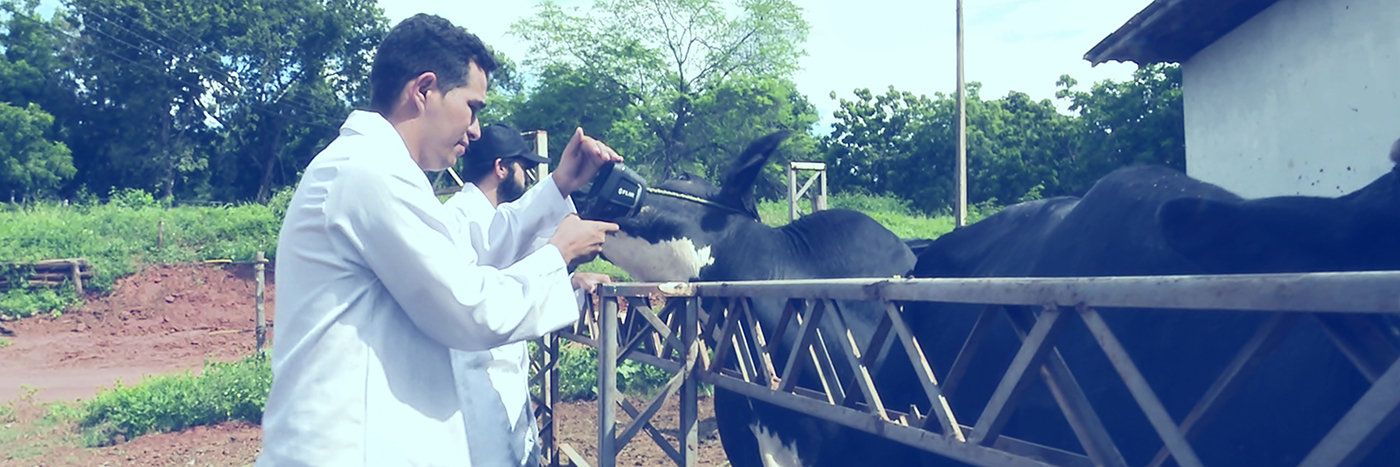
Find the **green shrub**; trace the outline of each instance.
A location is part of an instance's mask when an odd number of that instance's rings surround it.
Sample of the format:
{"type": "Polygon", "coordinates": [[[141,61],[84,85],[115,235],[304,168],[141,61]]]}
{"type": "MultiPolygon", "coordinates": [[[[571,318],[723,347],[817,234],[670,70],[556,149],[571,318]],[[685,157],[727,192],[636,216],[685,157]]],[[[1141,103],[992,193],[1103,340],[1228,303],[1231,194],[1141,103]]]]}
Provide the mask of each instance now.
{"type": "Polygon", "coordinates": [[[260,422],[271,383],[271,369],[269,360],[263,353],[230,363],[207,362],[201,375],[184,374],[149,377],[133,387],[119,384],[115,387],[104,391],[83,404],[80,425],[85,431],[84,439],[91,446],[110,445],[118,435],[129,439],[149,433],[176,431],[194,426],[215,424],[232,420],[243,420],[255,423],[260,422]]]}

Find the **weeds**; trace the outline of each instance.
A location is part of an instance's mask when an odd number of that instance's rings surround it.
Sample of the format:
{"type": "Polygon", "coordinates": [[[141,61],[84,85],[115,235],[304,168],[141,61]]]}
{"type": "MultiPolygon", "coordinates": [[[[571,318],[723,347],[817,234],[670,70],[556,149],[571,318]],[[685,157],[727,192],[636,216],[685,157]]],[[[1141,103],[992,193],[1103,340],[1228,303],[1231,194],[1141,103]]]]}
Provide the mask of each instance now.
{"type": "Polygon", "coordinates": [[[89,446],[103,446],[113,444],[119,438],[130,439],[148,433],[175,431],[198,425],[210,425],[232,420],[242,420],[259,424],[265,406],[272,379],[270,361],[263,353],[232,363],[207,362],[201,375],[183,374],[151,377],[134,386],[117,386],[101,393],[83,405],[80,425],[84,430],[84,443],[89,446]]]}

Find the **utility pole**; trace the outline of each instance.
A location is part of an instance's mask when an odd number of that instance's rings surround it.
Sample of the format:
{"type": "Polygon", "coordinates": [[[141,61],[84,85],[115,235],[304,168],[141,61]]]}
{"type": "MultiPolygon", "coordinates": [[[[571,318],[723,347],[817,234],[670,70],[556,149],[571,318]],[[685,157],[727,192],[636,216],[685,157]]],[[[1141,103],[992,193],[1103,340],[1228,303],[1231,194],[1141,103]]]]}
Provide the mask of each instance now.
{"type": "Polygon", "coordinates": [[[966,93],[964,77],[964,37],[963,0],[956,0],[956,32],[957,36],[956,69],[957,92],[956,103],[957,107],[956,128],[957,133],[956,176],[956,184],[955,219],[957,228],[966,225],[967,203],[966,124],[966,93]]]}

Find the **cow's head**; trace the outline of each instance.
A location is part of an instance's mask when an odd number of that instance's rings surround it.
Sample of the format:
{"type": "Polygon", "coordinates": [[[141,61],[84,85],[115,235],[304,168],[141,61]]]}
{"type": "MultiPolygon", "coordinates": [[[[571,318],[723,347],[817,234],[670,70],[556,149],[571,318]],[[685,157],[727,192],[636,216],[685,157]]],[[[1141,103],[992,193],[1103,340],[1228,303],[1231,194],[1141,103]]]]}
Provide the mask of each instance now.
{"type": "Polygon", "coordinates": [[[770,134],[754,142],[741,154],[722,185],[717,187],[696,176],[685,174],[652,187],[635,215],[617,221],[620,231],[610,235],[603,247],[603,257],[625,270],[637,280],[649,282],[686,281],[702,278],[702,271],[716,262],[714,246],[733,234],[737,226],[759,223],[753,190],[754,183],[773,152],[792,132],[784,130],[770,134]]]}
{"type": "MultiPolygon", "coordinates": [[[[1164,203],[1158,214],[1166,241],[1175,250],[1213,273],[1358,271],[1373,270],[1400,270],[1400,169],[1399,165],[1364,188],[1338,198],[1290,196],[1237,201],[1179,199],[1164,203]]],[[[1390,159],[1400,165],[1400,140],[1391,147],[1390,159]]]]}

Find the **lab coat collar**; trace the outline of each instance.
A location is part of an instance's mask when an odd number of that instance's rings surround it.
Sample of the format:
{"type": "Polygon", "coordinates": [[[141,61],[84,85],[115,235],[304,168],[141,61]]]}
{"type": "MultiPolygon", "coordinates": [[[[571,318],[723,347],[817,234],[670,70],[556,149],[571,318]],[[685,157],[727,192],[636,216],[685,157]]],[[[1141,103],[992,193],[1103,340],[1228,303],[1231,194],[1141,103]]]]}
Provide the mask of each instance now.
{"type": "Polygon", "coordinates": [[[467,203],[464,209],[466,212],[479,213],[494,213],[498,208],[493,206],[482,190],[474,183],[469,182],[462,186],[460,193],[454,196],[463,197],[463,202],[467,203]]]}

